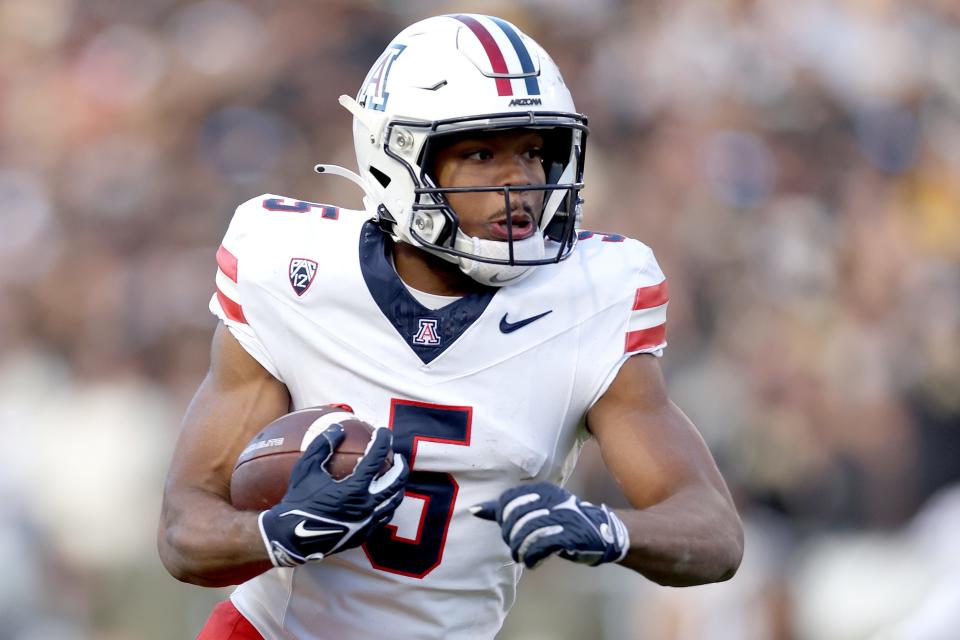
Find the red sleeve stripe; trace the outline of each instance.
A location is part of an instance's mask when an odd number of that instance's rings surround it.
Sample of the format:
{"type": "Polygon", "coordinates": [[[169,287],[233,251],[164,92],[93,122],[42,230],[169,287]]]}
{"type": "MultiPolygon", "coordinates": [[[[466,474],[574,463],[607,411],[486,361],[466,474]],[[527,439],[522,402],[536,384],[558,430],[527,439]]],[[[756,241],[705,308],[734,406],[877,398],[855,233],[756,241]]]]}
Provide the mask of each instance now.
{"type": "Polygon", "coordinates": [[[626,334],[625,345],[625,353],[629,353],[655,347],[665,342],[665,334],[666,324],[661,324],[656,326],[645,329],[629,332],[626,334]]]}
{"type": "Polygon", "coordinates": [[[233,281],[237,283],[238,273],[238,259],[222,245],[218,249],[216,255],[217,264],[222,272],[233,281]]]}
{"type": "Polygon", "coordinates": [[[230,320],[246,324],[247,322],[243,312],[242,306],[229,298],[217,287],[216,293],[218,301],[226,316],[230,320]]]}
{"type": "Polygon", "coordinates": [[[659,306],[668,302],[669,298],[666,279],[660,283],[656,285],[638,288],[636,292],[633,306],[633,310],[637,310],[651,308],[659,306]]]}

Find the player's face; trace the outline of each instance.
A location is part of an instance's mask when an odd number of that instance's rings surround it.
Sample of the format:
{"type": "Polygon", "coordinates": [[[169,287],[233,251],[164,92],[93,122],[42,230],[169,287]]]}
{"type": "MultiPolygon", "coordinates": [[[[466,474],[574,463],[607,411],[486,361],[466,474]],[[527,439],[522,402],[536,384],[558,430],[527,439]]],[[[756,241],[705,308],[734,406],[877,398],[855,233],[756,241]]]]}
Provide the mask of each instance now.
{"type": "MultiPolygon", "coordinates": [[[[541,158],[544,139],[538,132],[527,130],[505,130],[505,131],[470,134],[446,145],[436,152],[433,175],[439,187],[515,186],[542,184],[546,178],[541,158]]],[[[533,190],[510,193],[511,212],[506,211],[506,202],[502,191],[480,192],[448,193],[446,197],[459,218],[461,230],[468,235],[487,240],[510,240],[506,216],[511,215],[512,239],[521,240],[533,234],[538,223],[544,200],[544,191],[533,190]]]]}

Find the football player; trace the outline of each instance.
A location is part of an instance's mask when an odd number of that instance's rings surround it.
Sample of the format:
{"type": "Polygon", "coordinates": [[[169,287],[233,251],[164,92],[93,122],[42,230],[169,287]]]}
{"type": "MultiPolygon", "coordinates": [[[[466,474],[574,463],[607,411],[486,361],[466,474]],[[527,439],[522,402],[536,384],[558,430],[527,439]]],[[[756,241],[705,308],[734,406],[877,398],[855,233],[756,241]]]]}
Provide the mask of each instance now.
{"type": "Polygon", "coordinates": [[[538,44],[504,19],[478,15],[450,15],[426,19],[400,32],[374,64],[355,97],[339,99],[352,116],[359,173],[326,164],[316,170],[354,180],[365,192],[363,212],[269,194],[239,206],[218,252],[217,289],[210,307],[221,320],[213,339],[211,367],[187,413],[168,478],[159,533],[159,553],[172,576],[210,587],[243,583],[212,615],[200,638],[494,638],[511,606],[522,567],[532,568],[552,556],[589,565],[618,563],[664,585],[692,585],[729,579],[740,564],[743,531],[731,497],[698,431],[668,397],[657,360],[665,348],[667,283],[650,249],[634,239],[579,230],[587,129],[554,62],[538,44]],[[261,513],[236,511],[229,502],[230,471],[245,443],[267,423],[294,408],[346,402],[364,419],[383,426],[352,476],[335,483],[320,465],[344,436],[334,427],[315,440],[296,467],[282,503],[261,513]],[[633,508],[618,511],[582,500],[563,488],[583,441],[592,435],[633,508]],[[396,459],[387,477],[373,477],[391,446],[396,459]]]}

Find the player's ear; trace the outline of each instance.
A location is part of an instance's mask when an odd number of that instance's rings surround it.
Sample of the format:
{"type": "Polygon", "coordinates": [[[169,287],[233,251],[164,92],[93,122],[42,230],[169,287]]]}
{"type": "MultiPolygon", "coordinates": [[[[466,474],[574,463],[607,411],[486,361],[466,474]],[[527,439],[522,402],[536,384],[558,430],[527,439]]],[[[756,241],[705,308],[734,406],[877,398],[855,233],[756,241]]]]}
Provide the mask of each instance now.
{"type": "Polygon", "coordinates": [[[545,161],[545,168],[546,184],[556,184],[559,180],[563,172],[564,165],[557,161],[545,161]]]}

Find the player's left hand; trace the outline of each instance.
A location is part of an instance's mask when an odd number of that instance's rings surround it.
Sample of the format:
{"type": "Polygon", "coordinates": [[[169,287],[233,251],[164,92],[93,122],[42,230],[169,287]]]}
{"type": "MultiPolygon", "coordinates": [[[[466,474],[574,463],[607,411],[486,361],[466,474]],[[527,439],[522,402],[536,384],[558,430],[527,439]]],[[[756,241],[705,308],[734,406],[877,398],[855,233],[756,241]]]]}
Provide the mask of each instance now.
{"type": "Polygon", "coordinates": [[[623,559],[629,548],[629,536],[625,526],[618,516],[605,505],[596,506],[551,483],[541,482],[512,488],[504,492],[498,499],[484,502],[471,507],[471,513],[479,518],[495,521],[500,525],[503,539],[511,549],[513,559],[532,568],[554,553],[565,559],[594,566],[623,559]]]}

